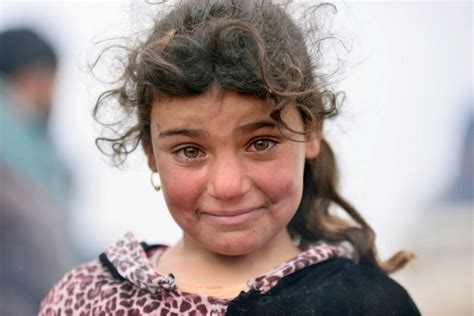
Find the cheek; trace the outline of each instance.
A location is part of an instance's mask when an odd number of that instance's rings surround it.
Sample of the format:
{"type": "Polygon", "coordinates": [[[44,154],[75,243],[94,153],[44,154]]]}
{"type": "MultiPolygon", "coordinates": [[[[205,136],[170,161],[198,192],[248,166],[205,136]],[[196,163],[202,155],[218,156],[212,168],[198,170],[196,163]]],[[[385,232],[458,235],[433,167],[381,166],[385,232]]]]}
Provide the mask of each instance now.
{"type": "Polygon", "coordinates": [[[175,216],[192,216],[195,205],[197,200],[201,194],[204,183],[203,171],[191,172],[178,166],[166,166],[160,165],[159,167],[162,190],[169,210],[177,222],[182,221],[175,216]]]}
{"type": "Polygon", "coordinates": [[[264,191],[272,204],[284,204],[285,206],[295,210],[299,204],[301,198],[303,186],[303,177],[304,159],[299,159],[299,155],[292,156],[287,156],[274,161],[266,166],[265,169],[258,173],[258,174],[262,175],[256,178],[256,183],[262,191],[264,191]],[[298,162],[301,160],[302,163],[298,162]]]}

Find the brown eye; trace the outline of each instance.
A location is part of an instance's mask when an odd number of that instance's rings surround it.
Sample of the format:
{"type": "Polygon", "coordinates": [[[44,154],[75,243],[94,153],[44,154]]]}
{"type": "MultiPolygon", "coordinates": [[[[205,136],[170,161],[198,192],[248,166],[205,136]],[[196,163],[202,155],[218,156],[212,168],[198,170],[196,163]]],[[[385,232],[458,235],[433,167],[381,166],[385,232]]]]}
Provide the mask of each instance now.
{"type": "Polygon", "coordinates": [[[252,141],[249,148],[247,150],[254,153],[259,154],[264,154],[269,152],[273,150],[275,146],[279,145],[279,141],[270,138],[266,138],[262,137],[263,138],[258,138],[252,141]]]}
{"type": "Polygon", "coordinates": [[[269,139],[259,139],[255,141],[252,143],[253,151],[258,152],[260,152],[268,150],[274,146],[275,144],[275,142],[269,139]]]}
{"type": "Polygon", "coordinates": [[[186,158],[191,159],[197,158],[199,155],[199,149],[198,149],[194,147],[188,147],[181,149],[183,150],[183,154],[186,158]]]}
{"type": "Polygon", "coordinates": [[[262,151],[266,150],[269,146],[269,141],[264,139],[261,139],[254,142],[254,147],[256,151],[262,151]]]}
{"type": "Polygon", "coordinates": [[[207,157],[206,153],[198,147],[190,145],[186,146],[184,146],[180,148],[173,152],[172,153],[178,161],[185,163],[193,163],[198,162],[207,157]]]}

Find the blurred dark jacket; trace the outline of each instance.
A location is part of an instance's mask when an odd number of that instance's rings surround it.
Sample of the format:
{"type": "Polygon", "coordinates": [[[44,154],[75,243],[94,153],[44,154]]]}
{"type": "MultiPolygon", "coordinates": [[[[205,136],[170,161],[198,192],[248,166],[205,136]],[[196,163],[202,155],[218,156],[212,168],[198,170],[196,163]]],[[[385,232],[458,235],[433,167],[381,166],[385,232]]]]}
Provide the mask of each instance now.
{"type": "Polygon", "coordinates": [[[54,89],[57,61],[54,50],[50,44],[33,31],[25,29],[14,29],[0,33],[0,232],[1,236],[0,271],[0,315],[36,315],[41,299],[45,296],[49,289],[72,265],[71,258],[72,253],[68,233],[65,229],[68,214],[71,180],[70,171],[60,159],[49,132],[49,117],[54,89]]]}
{"type": "Polygon", "coordinates": [[[41,188],[31,183],[28,178],[14,173],[0,164],[0,230],[2,246],[1,250],[0,291],[0,315],[35,315],[41,300],[50,288],[70,266],[69,253],[65,236],[63,221],[60,217],[60,212],[41,188]]]}

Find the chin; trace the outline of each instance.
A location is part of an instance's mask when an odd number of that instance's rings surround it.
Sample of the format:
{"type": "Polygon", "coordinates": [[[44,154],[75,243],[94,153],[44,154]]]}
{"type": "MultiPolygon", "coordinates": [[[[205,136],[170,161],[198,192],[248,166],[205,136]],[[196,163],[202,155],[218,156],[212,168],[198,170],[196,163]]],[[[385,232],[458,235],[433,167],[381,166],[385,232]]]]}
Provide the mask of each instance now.
{"type": "Polygon", "coordinates": [[[228,256],[242,256],[247,255],[253,253],[263,247],[266,244],[261,240],[257,240],[249,239],[249,232],[244,236],[240,236],[240,238],[236,236],[216,237],[216,239],[210,241],[207,246],[208,250],[217,254],[228,256]]]}

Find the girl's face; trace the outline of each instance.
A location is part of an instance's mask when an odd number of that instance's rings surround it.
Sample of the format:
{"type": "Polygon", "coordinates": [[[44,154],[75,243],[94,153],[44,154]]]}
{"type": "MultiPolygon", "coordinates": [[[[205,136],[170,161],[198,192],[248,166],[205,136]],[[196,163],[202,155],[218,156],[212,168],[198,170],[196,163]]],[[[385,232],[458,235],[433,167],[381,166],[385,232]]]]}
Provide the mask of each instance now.
{"type": "MultiPolygon", "coordinates": [[[[293,139],[299,139],[303,142],[291,141],[280,133],[275,123],[269,115],[273,107],[266,102],[255,97],[228,91],[222,92],[213,89],[203,95],[189,97],[171,97],[156,101],[153,105],[151,116],[151,131],[152,147],[147,151],[150,167],[159,172],[164,196],[172,216],[184,232],[184,238],[215,253],[226,255],[243,255],[251,253],[263,247],[283,232],[295,213],[302,197],[304,161],[316,157],[319,151],[319,139],[304,142],[303,136],[286,132],[293,139]]],[[[295,106],[287,108],[282,115],[283,120],[295,130],[303,131],[303,122],[295,106]]]]}

